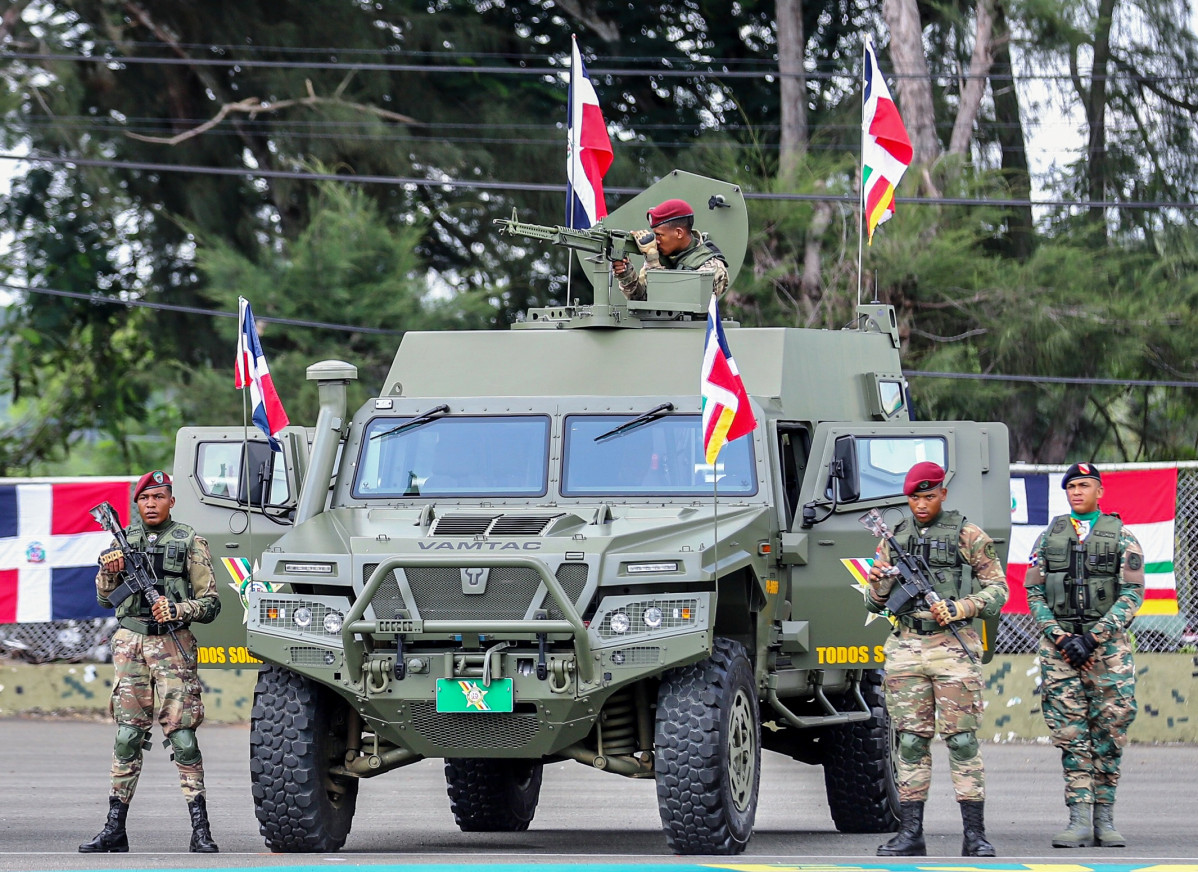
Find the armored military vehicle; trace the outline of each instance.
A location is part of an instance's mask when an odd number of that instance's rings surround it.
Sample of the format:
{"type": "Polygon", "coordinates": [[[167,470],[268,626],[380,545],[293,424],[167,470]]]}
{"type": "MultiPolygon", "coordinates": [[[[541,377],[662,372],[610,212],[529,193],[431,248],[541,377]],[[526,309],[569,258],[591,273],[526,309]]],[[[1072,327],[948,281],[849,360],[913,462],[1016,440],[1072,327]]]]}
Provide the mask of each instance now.
{"type": "Polygon", "coordinates": [[[346,409],[346,385],[357,376],[352,364],[328,360],[308,368],[321,400],[315,427],[288,429],[277,455],[238,428],[187,428],[179,433],[175,470],[179,515],[204,530],[247,609],[228,608],[223,641],[205,641],[201,656],[210,665],[264,661],[255,693],[250,749],[253,799],[267,847],[284,852],[337,850],[347,839],[361,782],[425,758],[443,758],[452,812],[463,831],[521,831],[534,817],[545,762],[571,760],[618,776],[655,781],[665,839],[676,854],[732,854],[743,850],[753,830],[763,749],[823,767],[830,814],[841,832],[884,832],[897,824],[890,732],[882,694],[883,644],[890,625],[865,611],[863,575],[877,543],[857,519],[869,509],[902,506],[901,483],[913,462],[933,459],[949,469],[950,503],[1004,542],[1009,525],[1008,438],[1002,424],[911,421],[893,310],[871,303],[846,330],[724,328],[759,424],[753,433],[726,445],[713,465],[704,459],[699,388],[712,276],[698,271],[651,271],[645,301],[627,301],[611,279],[610,261],[636,249],[627,240],[654,204],[678,196],[696,207],[696,229],[711,235],[727,257],[733,288],[747,248],[747,210],[739,188],[675,171],[585,232],[502,221],[514,236],[574,249],[593,286],[564,306],[534,311],[511,331],[406,333],[378,395],[354,412],[346,409]]]}

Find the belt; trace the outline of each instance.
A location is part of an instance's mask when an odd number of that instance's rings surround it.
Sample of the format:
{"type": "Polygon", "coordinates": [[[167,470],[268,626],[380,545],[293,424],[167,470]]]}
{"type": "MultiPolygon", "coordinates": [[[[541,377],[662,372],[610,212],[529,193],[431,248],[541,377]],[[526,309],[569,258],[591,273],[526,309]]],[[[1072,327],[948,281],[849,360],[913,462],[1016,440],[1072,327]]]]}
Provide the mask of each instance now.
{"type": "Polygon", "coordinates": [[[167,635],[172,629],[170,626],[151,621],[148,622],[129,617],[125,617],[120,619],[119,623],[121,627],[143,635],[152,636],[167,635]]]}
{"type": "Polygon", "coordinates": [[[1058,619],[1058,623],[1061,628],[1073,634],[1078,635],[1091,631],[1097,625],[1098,621],[1089,622],[1085,622],[1065,620],[1058,619]]]}
{"type": "MultiPolygon", "coordinates": [[[[949,632],[948,627],[942,626],[937,622],[933,620],[927,620],[910,617],[901,617],[899,620],[902,626],[920,635],[930,635],[941,633],[949,632]]],[[[965,622],[967,627],[972,627],[972,619],[965,622]]]]}

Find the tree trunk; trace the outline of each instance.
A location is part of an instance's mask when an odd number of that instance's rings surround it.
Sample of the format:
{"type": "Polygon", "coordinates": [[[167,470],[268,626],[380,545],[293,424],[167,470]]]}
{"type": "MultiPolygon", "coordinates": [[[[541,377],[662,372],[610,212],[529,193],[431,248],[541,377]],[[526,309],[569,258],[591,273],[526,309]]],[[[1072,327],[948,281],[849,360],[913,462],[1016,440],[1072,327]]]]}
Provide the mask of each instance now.
{"type": "Polygon", "coordinates": [[[889,50],[897,80],[896,86],[900,99],[900,111],[913,146],[913,163],[928,166],[940,156],[941,150],[936,134],[931,82],[922,44],[922,27],[916,0],[883,0],[883,15],[891,35],[889,50]]]}
{"type": "Polygon", "coordinates": [[[985,89],[987,77],[993,60],[993,35],[995,11],[995,0],[977,0],[975,11],[976,25],[974,46],[968,77],[962,86],[957,115],[951,136],[948,152],[954,155],[966,155],[972,138],[973,129],[985,89]]]}
{"type": "Polygon", "coordinates": [[[802,19],[803,11],[803,0],[776,0],[777,37],[780,80],[780,118],[781,122],[779,172],[781,178],[790,178],[804,155],[808,144],[807,113],[807,83],[804,64],[805,52],[805,38],[802,19]]]}
{"type": "MultiPolygon", "coordinates": [[[[1107,86],[1106,81],[1110,56],[1110,35],[1116,0],[1100,0],[1093,46],[1093,56],[1090,87],[1086,108],[1089,136],[1087,153],[1088,165],[1089,198],[1093,202],[1104,200],[1106,188],[1105,118],[1107,86]]],[[[1092,206],[1090,212],[1092,218],[1101,225],[1101,234],[1105,238],[1105,220],[1103,207],[1092,206]]]]}
{"type": "MultiPolygon", "coordinates": [[[[994,43],[994,59],[991,69],[991,89],[994,105],[997,138],[1001,149],[1001,164],[1011,197],[1015,199],[1030,200],[1030,173],[1026,150],[1026,139],[1022,125],[1018,95],[1012,73],[1010,50],[1010,34],[1006,17],[1004,0],[995,3],[994,43]]],[[[1031,255],[1034,241],[1031,205],[1011,206],[1007,211],[1007,255],[1024,261],[1031,255]]]]}

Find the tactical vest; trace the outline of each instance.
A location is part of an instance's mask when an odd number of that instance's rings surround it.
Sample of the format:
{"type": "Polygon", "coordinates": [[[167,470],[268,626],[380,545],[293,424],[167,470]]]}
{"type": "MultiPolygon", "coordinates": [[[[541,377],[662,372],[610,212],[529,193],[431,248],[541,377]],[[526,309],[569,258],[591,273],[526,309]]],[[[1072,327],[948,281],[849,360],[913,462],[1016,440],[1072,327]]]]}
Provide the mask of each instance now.
{"type": "Polygon", "coordinates": [[[671,269],[688,270],[696,270],[715,257],[727,264],[727,260],[719,249],[708,238],[706,234],[695,234],[692,244],[685,250],[673,256],[662,256],[660,260],[664,266],[671,269]]]}
{"type": "Polygon", "coordinates": [[[1117,597],[1120,559],[1118,546],[1123,523],[1116,515],[1102,514],[1092,525],[1085,542],[1080,543],[1070,515],[1058,516],[1051,522],[1041,548],[1042,569],[1047,603],[1058,620],[1075,625],[1074,632],[1088,630],[1110,610],[1117,597]]]}
{"type": "MultiPolygon", "coordinates": [[[[189,526],[172,520],[156,529],[149,530],[139,521],[133,522],[126,530],[126,537],[133,548],[146,554],[157,581],[155,587],[174,602],[191,599],[188,557],[196,535],[195,530],[189,526]]],[[[152,617],[146,598],[140,594],[128,598],[117,607],[116,615],[123,627],[144,633],[156,633],[158,626],[152,617]]]]}
{"type": "MultiPolygon", "coordinates": [[[[942,599],[959,599],[974,592],[972,569],[960,556],[960,536],[966,520],[959,512],[943,509],[921,537],[915,519],[909,515],[896,527],[894,537],[905,551],[926,561],[931,571],[934,590],[942,599]]],[[[908,616],[918,608],[913,600],[900,614],[900,620],[908,625],[933,623],[915,619],[908,616]]],[[[933,627],[916,626],[916,629],[941,629],[938,624],[933,627]]]]}

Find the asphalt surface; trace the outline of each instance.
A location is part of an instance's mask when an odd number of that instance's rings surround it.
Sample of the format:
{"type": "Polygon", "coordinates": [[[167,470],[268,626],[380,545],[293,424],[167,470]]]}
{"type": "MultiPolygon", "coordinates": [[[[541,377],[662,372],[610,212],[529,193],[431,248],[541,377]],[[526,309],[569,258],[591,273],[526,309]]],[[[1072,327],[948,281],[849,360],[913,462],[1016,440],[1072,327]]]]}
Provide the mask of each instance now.
{"type": "MultiPolygon", "coordinates": [[[[885,836],[837,834],[827,810],[821,770],[766,752],[755,834],[745,854],[735,858],[677,858],[670,854],[661,833],[653,783],[601,773],[572,762],[547,765],[537,816],[528,832],[511,834],[462,834],[453,823],[440,761],[426,761],[363,783],[348,843],[339,854],[277,855],[267,854],[255,820],[248,775],[248,726],[205,725],[199,732],[207,772],[208,804],[219,855],[187,854],[190,826],[174,769],[156,734],[128,820],[130,855],[80,855],[76,847],[100,830],[107,812],[108,770],[114,729],[109,723],[13,718],[0,723],[0,870],[124,869],[443,864],[458,868],[503,864],[589,864],[597,868],[631,864],[667,864],[677,869],[702,864],[744,869],[769,864],[777,868],[916,868],[915,864],[882,861],[873,854],[885,836]]],[[[984,745],[988,777],[987,830],[999,853],[998,867],[1021,868],[1040,863],[1065,864],[1064,869],[1138,868],[1180,863],[1197,872],[1198,836],[1194,808],[1198,745],[1130,746],[1126,753],[1116,822],[1129,843],[1128,849],[1053,850],[1048,839],[1065,823],[1058,752],[1047,744],[984,745]]],[[[929,855],[917,868],[962,869],[959,811],[952,798],[943,743],[937,742],[932,793],[925,821],[929,855]]],[[[970,868],[996,861],[969,861],[970,868]]]]}

